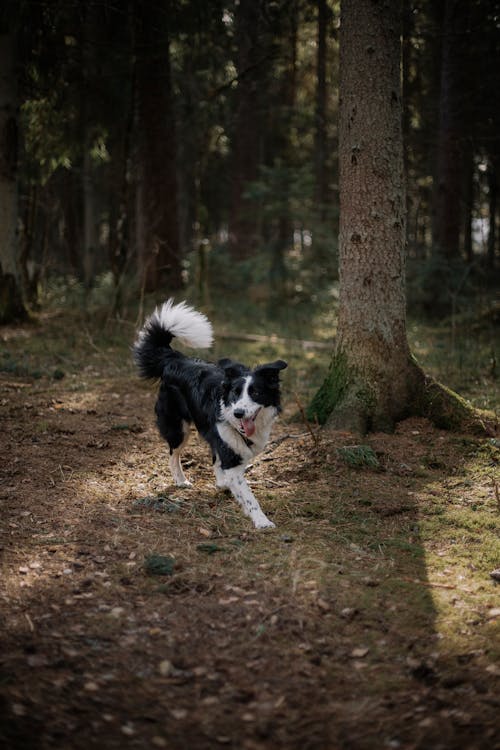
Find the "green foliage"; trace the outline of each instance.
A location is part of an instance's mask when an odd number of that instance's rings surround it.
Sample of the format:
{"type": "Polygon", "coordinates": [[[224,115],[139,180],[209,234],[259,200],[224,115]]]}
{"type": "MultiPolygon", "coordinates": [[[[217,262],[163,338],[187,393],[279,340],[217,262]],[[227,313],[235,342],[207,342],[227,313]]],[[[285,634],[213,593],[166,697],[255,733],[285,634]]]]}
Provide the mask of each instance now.
{"type": "Polygon", "coordinates": [[[175,562],[173,557],[153,553],[146,556],[144,564],[144,569],[149,575],[160,576],[169,576],[173,574],[175,562]]]}
{"type": "Polygon", "coordinates": [[[197,550],[206,554],[211,555],[217,552],[224,551],[224,548],[217,544],[212,542],[207,542],[205,543],[201,543],[197,545],[197,550]]]}
{"type": "Polygon", "coordinates": [[[134,501],[133,506],[137,507],[149,509],[163,513],[176,513],[180,510],[181,506],[178,500],[174,501],[165,496],[160,494],[161,495],[143,497],[134,501]]]}
{"type": "Polygon", "coordinates": [[[72,142],[68,137],[67,129],[68,119],[74,119],[75,113],[70,114],[56,106],[56,92],[50,92],[47,96],[36,99],[30,99],[24,102],[21,108],[21,125],[24,131],[26,154],[26,173],[27,177],[43,187],[59,168],[70,170],[76,161],[77,147],[76,141],[72,142]]]}
{"type": "Polygon", "coordinates": [[[373,449],[367,445],[357,445],[353,446],[346,446],[338,448],[337,452],[340,458],[348,465],[354,468],[361,468],[366,467],[376,469],[380,468],[380,463],[373,449]]]}
{"type": "Polygon", "coordinates": [[[461,311],[469,309],[471,304],[485,286],[485,278],[484,269],[478,264],[473,265],[458,257],[452,260],[445,258],[441,253],[432,253],[428,257],[410,260],[408,264],[407,279],[407,293],[408,303],[412,310],[436,319],[445,316],[455,315],[461,311]]]}
{"type": "Polygon", "coordinates": [[[42,376],[42,372],[39,368],[33,367],[26,361],[19,361],[18,359],[11,356],[10,352],[4,351],[0,360],[0,371],[17,376],[28,377],[35,379],[40,379],[42,376]]]}

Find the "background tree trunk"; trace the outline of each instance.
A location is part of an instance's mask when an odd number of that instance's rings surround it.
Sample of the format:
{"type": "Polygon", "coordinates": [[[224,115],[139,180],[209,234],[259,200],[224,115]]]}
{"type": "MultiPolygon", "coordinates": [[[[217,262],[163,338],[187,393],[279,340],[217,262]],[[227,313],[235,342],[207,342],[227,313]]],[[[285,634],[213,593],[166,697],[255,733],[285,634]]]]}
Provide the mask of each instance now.
{"type": "Polygon", "coordinates": [[[488,167],[487,177],[488,179],[488,220],[489,224],[487,244],[487,265],[489,269],[493,270],[495,266],[496,229],[496,221],[498,205],[498,177],[497,170],[499,162],[491,158],[488,167]]]}
{"type": "Polygon", "coordinates": [[[446,0],[445,7],[441,70],[440,116],[437,149],[437,175],[434,190],[434,220],[433,237],[434,251],[443,255],[446,259],[451,260],[459,256],[462,209],[461,203],[463,182],[463,153],[466,131],[466,101],[463,95],[464,68],[467,58],[467,28],[468,4],[458,0],[446,0]]]}
{"type": "Polygon", "coordinates": [[[138,251],[139,281],[146,291],[152,291],[166,285],[171,290],[180,289],[182,282],[177,206],[177,173],[174,114],[172,100],[168,24],[169,6],[145,5],[136,1],[135,8],[136,61],[137,171],[136,227],[138,251]]]}
{"type": "Polygon", "coordinates": [[[293,244],[293,226],[290,207],[290,195],[289,184],[291,169],[294,160],[291,142],[291,134],[296,95],[297,51],[297,2],[291,2],[288,7],[288,11],[282,22],[285,31],[282,57],[284,62],[284,68],[276,95],[276,116],[272,125],[273,137],[270,141],[271,156],[278,175],[277,190],[280,205],[273,240],[271,244],[270,285],[273,291],[271,307],[279,305],[284,298],[286,275],[286,256],[289,249],[293,244]]]}
{"type": "Polygon", "coordinates": [[[18,159],[17,87],[15,63],[15,35],[4,28],[0,28],[0,323],[5,323],[15,319],[25,317],[26,313],[22,296],[17,229],[18,209],[18,185],[17,181],[18,159]]]}
{"type": "Polygon", "coordinates": [[[95,130],[92,114],[91,96],[96,78],[94,45],[97,43],[94,37],[98,28],[99,12],[96,6],[81,6],[84,15],[82,27],[82,68],[81,101],[82,157],[82,206],[83,228],[82,263],[83,281],[87,291],[92,285],[95,277],[99,240],[97,196],[97,183],[92,156],[92,149],[94,144],[95,130]]]}
{"type": "Polygon", "coordinates": [[[340,256],[339,260],[340,300],[335,363],[331,373],[345,381],[329,420],[330,424],[347,426],[360,431],[390,427],[407,412],[409,400],[408,377],[410,354],[406,336],[404,270],[405,200],[401,122],[399,2],[393,0],[377,3],[367,0],[352,0],[342,5],[340,33],[340,115],[339,142],[340,172],[340,256]]]}
{"type": "Polygon", "coordinates": [[[327,48],[326,41],[327,23],[329,15],[327,0],[317,0],[317,38],[316,81],[315,142],[316,199],[320,207],[320,217],[324,219],[327,200],[328,182],[328,177],[326,165],[327,149],[326,110],[327,99],[326,76],[327,48]]]}
{"type": "Polygon", "coordinates": [[[232,152],[230,213],[229,218],[229,249],[233,258],[238,261],[251,257],[257,245],[258,230],[257,205],[244,196],[247,186],[257,178],[262,157],[263,118],[262,106],[267,88],[267,70],[271,64],[269,59],[270,51],[267,47],[268,35],[263,27],[261,0],[240,0],[235,12],[236,66],[238,78],[232,152]]]}

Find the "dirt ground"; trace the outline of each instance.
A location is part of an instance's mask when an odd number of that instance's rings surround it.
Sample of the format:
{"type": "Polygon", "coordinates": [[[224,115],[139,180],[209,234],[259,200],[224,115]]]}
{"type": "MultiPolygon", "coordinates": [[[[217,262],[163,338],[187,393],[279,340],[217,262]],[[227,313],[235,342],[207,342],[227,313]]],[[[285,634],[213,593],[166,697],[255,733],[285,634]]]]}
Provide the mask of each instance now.
{"type": "MultiPolygon", "coordinates": [[[[394,435],[372,435],[363,441],[374,450],[379,466],[350,466],[341,448],[357,443],[355,436],[337,432],[311,436],[303,423],[289,420],[296,405],[288,404],[268,448],[249,471],[249,481],[276,530],[255,532],[231,499],[215,489],[206,447],[193,435],[185,468],[195,487],[179,490],[170,484],[166,451],[154,426],[155,389],[138,381],[130,363],[117,372],[107,354],[91,349],[80,370],[39,375],[11,367],[0,373],[1,446],[0,747],[7,749],[158,748],[200,750],[218,748],[324,750],[368,748],[471,750],[500,748],[500,589],[492,573],[500,566],[498,441],[440,432],[424,421],[405,421],[394,435]]],[[[2,349],[21,346],[6,332],[2,349]]]]}

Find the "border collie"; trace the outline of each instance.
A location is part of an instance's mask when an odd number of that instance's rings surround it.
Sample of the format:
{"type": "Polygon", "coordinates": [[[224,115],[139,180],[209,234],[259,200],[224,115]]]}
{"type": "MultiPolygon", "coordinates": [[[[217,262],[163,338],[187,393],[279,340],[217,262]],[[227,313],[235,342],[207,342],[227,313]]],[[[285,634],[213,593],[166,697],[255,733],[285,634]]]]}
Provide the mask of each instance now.
{"type": "Polygon", "coordinates": [[[174,482],[181,487],[192,486],[184,474],[181,463],[181,453],[188,439],[190,428],[192,423],[211,448],[217,487],[230,490],[246,515],[250,517],[257,529],[274,527],[274,523],[267,518],[244,478],[245,467],[266,446],[274,421],[281,410],[279,372],[288,366],[283,359],[260,365],[253,370],[230,359],[221,359],[216,364],[189,357],[170,347],[174,337],[193,348],[209,348],[213,339],[212,327],[206,316],[184,303],[175,304],[171,298],[161,306],[146,320],[134,346],[134,357],[141,377],[161,380],[158,398],[155,409],[159,431],[168,444],[170,451],[170,467],[174,482]]]}

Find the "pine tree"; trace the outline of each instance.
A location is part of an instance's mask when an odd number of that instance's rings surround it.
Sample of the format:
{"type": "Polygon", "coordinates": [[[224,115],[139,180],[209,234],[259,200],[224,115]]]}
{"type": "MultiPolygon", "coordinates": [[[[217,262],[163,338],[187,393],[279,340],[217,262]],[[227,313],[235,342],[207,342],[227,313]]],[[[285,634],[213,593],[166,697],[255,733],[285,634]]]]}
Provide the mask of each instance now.
{"type": "Polygon", "coordinates": [[[472,408],[460,398],[426,376],[411,355],[406,333],[405,266],[405,193],[403,175],[401,76],[400,0],[346,0],[341,7],[340,48],[340,118],[339,141],[340,173],[340,299],[336,346],[327,378],[310,405],[310,416],[330,426],[361,432],[392,429],[396,422],[412,414],[426,415],[444,427],[474,426],[485,429],[472,408]]]}

